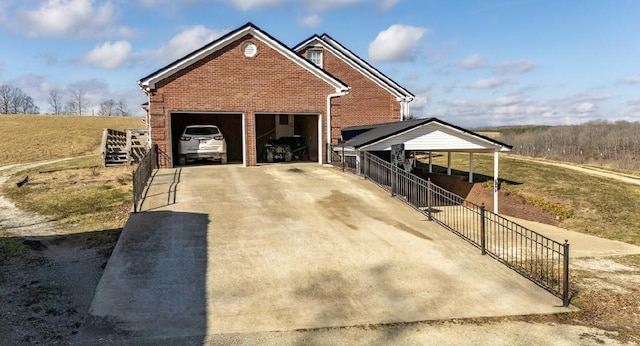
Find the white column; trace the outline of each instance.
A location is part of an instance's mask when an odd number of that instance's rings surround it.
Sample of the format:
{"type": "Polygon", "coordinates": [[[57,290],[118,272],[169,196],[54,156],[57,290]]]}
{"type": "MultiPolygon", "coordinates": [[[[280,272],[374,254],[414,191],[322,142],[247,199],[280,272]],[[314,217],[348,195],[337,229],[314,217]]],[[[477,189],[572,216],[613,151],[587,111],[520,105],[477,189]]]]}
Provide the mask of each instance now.
{"type": "Polygon", "coordinates": [[[432,165],[433,156],[431,151],[429,151],[429,173],[433,173],[433,163],[432,165]]]}
{"type": "Polygon", "coordinates": [[[498,179],[499,175],[498,171],[499,153],[500,152],[496,151],[494,153],[494,188],[493,203],[493,207],[494,213],[498,214],[498,179]]]}
{"type": "Polygon", "coordinates": [[[361,156],[362,154],[359,149],[358,151],[357,149],[356,154],[356,172],[358,175],[362,175],[361,162],[361,156]]]}
{"type": "Polygon", "coordinates": [[[323,145],[322,115],[318,114],[318,162],[321,166],[323,163],[323,151],[324,143],[323,145]]]}
{"type": "Polygon", "coordinates": [[[451,152],[447,152],[447,175],[451,176],[451,152]]]}
{"type": "Polygon", "coordinates": [[[469,183],[473,183],[473,153],[469,153],[469,183]]]}

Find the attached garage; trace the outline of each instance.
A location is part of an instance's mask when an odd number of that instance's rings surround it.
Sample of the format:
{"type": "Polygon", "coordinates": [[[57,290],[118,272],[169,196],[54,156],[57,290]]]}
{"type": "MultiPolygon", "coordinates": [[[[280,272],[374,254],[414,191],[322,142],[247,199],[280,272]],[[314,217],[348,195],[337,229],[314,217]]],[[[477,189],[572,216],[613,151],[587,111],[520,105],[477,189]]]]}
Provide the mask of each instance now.
{"type": "Polygon", "coordinates": [[[322,135],[321,129],[320,116],[316,114],[256,114],[256,142],[257,163],[280,161],[285,159],[275,159],[268,154],[269,148],[280,143],[289,145],[291,149],[295,151],[294,160],[305,161],[318,161],[320,157],[319,149],[322,145],[321,141],[322,135]]]}
{"type": "Polygon", "coordinates": [[[409,103],[415,98],[412,94],[327,35],[311,37],[294,48],[288,47],[250,22],[233,31],[140,79],[138,84],[148,97],[146,108],[151,143],[158,146],[160,167],[172,167],[179,164],[178,144],[181,132],[187,125],[218,125],[227,140],[228,161],[253,166],[263,162],[276,162],[271,142],[278,141],[276,151],[285,153],[285,160],[291,157],[287,148],[292,147],[296,159],[324,164],[332,161],[331,147],[339,142],[339,130],[344,127],[366,123],[384,123],[403,119],[410,114],[409,103]]]}
{"type": "Polygon", "coordinates": [[[187,113],[171,112],[170,119],[172,154],[172,161],[178,164],[178,144],[181,136],[186,126],[193,125],[216,125],[225,137],[227,144],[227,157],[229,163],[244,163],[243,136],[243,114],[239,113],[213,113],[201,112],[187,113]]]}

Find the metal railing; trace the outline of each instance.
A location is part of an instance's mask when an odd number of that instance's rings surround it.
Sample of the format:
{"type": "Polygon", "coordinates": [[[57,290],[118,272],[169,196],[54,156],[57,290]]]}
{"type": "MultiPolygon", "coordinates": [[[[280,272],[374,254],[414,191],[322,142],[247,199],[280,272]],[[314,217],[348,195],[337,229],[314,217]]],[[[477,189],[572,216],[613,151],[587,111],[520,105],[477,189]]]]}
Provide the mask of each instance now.
{"type": "Polygon", "coordinates": [[[136,169],[132,172],[133,188],[133,197],[134,213],[138,212],[142,198],[153,170],[159,168],[158,161],[158,147],[154,144],[151,148],[140,161],[136,169]]]}
{"type": "Polygon", "coordinates": [[[341,146],[332,146],[332,165],[336,167],[340,168],[344,171],[345,170],[349,170],[354,171],[356,168],[356,164],[357,160],[356,156],[348,155],[344,155],[344,152],[340,151],[341,146]]]}
{"type": "Polygon", "coordinates": [[[564,306],[569,306],[569,245],[567,241],[560,243],[487,210],[484,205],[479,206],[436,185],[429,181],[409,173],[373,155],[365,153],[362,172],[364,176],[406,202],[433,220],[480,249],[482,255],[488,255],[561,298],[564,306]]]}

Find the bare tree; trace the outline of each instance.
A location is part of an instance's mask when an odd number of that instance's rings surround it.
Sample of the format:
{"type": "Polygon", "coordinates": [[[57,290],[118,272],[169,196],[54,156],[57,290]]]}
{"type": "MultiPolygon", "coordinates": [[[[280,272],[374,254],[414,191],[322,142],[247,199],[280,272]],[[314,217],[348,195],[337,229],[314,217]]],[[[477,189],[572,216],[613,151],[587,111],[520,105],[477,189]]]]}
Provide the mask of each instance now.
{"type": "Polygon", "coordinates": [[[110,116],[115,115],[117,110],[117,105],[114,99],[109,99],[107,100],[102,102],[98,111],[98,115],[105,116],[110,116]]]}
{"type": "Polygon", "coordinates": [[[131,113],[125,99],[123,98],[121,98],[118,102],[116,106],[116,111],[118,115],[123,116],[129,116],[132,114],[131,113]]]}
{"type": "Polygon", "coordinates": [[[64,107],[63,97],[59,91],[54,89],[49,91],[49,95],[47,101],[50,107],[51,113],[55,115],[59,115],[63,113],[64,107]]]}
{"type": "Polygon", "coordinates": [[[640,169],[640,122],[620,121],[616,122],[598,121],[591,121],[580,125],[545,127],[524,127],[513,129],[502,129],[500,140],[513,145],[513,152],[521,155],[545,158],[582,164],[593,164],[635,170],[640,169]]]}
{"type": "Polygon", "coordinates": [[[22,114],[39,114],[40,112],[39,107],[35,105],[33,98],[29,96],[27,96],[22,99],[22,102],[20,108],[22,114]]]}
{"type": "Polygon", "coordinates": [[[39,109],[35,104],[32,98],[25,93],[19,88],[6,85],[0,85],[0,113],[5,114],[30,114],[39,113],[39,109]]]}
{"type": "Polygon", "coordinates": [[[14,87],[7,85],[0,85],[0,114],[12,114],[12,106],[16,91],[14,87]]]}
{"type": "Polygon", "coordinates": [[[87,110],[89,102],[87,94],[83,89],[77,89],[72,92],[70,98],[66,105],[67,112],[70,114],[82,115],[87,110]]]}

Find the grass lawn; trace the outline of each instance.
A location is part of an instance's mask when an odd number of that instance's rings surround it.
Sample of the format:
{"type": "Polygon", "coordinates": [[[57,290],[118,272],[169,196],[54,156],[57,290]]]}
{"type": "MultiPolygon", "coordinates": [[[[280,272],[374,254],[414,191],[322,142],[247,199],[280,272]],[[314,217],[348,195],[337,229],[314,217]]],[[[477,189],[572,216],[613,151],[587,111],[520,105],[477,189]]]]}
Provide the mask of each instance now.
{"type": "MultiPolygon", "coordinates": [[[[499,165],[501,179],[516,183],[515,184],[503,183],[501,188],[523,198],[527,203],[536,204],[553,209],[550,211],[565,216],[559,226],[566,229],[592,234],[605,238],[640,245],[640,215],[637,211],[637,207],[640,203],[640,186],[628,184],[605,178],[588,175],[568,169],[529,161],[517,160],[507,155],[501,155],[499,165]]],[[[474,154],[474,173],[493,176],[493,155],[474,154]]],[[[468,171],[469,158],[468,154],[452,153],[452,168],[463,171],[468,171]]],[[[434,164],[447,167],[447,155],[441,155],[433,158],[434,164]]]]}
{"type": "Polygon", "coordinates": [[[61,116],[39,115],[0,115],[0,166],[11,164],[95,154],[99,155],[103,128],[109,128],[119,130],[145,128],[146,126],[141,117],[113,117],[91,116],[61,116]]]}

